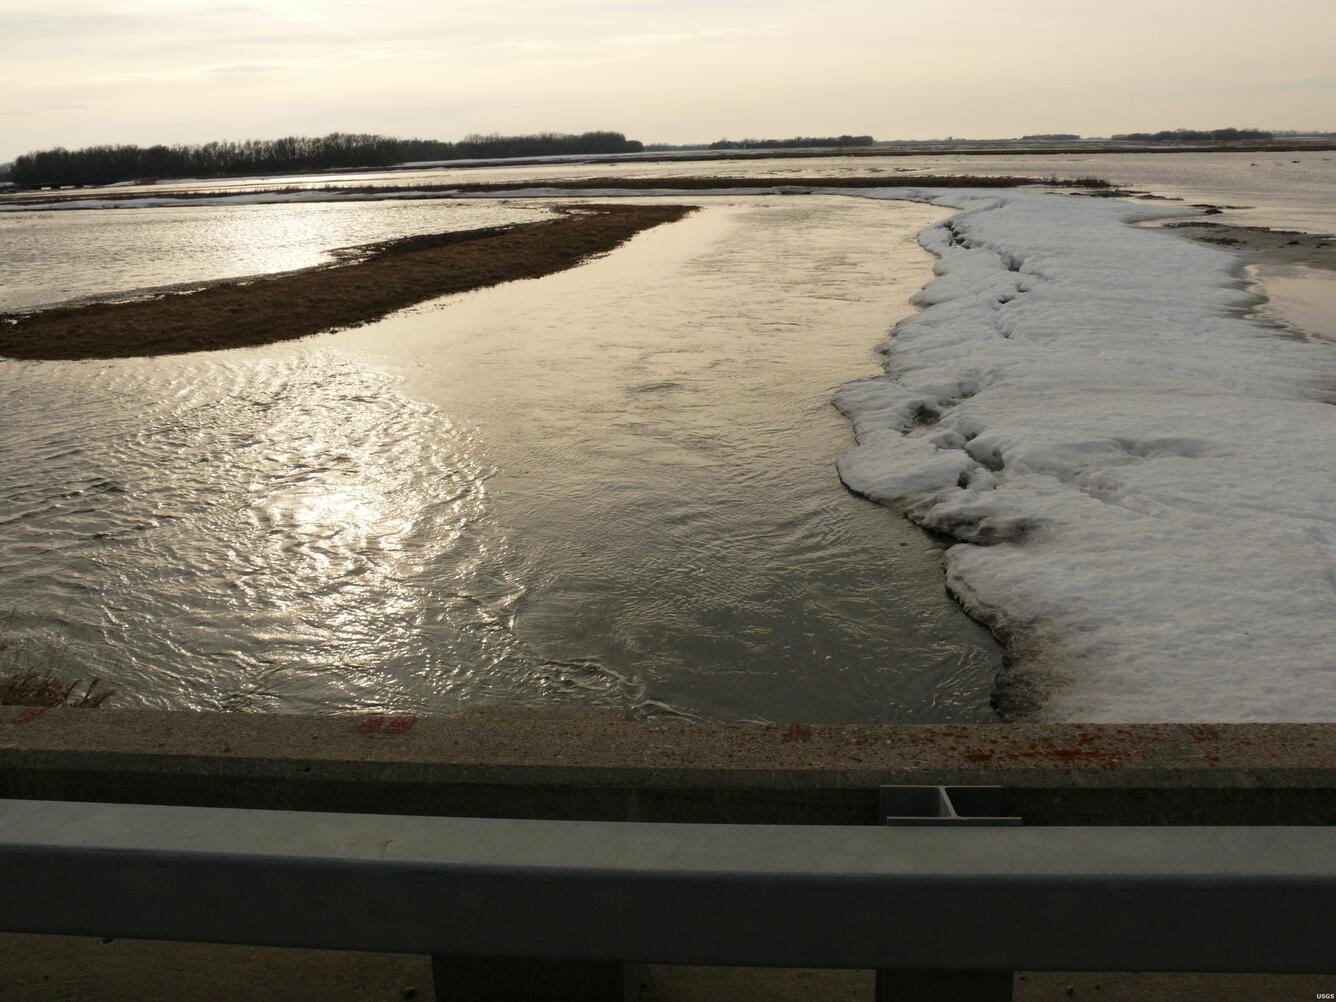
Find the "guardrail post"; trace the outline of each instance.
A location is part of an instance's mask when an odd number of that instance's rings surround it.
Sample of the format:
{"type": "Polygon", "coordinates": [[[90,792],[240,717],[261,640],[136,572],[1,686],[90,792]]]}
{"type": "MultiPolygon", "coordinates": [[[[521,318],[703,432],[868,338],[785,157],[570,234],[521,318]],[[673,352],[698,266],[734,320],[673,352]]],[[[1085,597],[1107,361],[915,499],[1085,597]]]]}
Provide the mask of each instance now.
{"type": "MultiPolygon", "coordinates": [[[[879,816],[884,826],[1005,826],[1021,824],[1021,818],[1004,816],[1001,786],[883,786],[879,795],[879,816]]],[[[876,1002],[1013,1002],[1013,971],[940,971],[878,970],[876,974],[876,1002]]]]}
{"type": "Polygon", "coordinates": [[[432,957],[434,991],[438,1002],[623,1002],[639,1002],[645,969],[640,965],[599,962],[437,954],[432,957]]]}

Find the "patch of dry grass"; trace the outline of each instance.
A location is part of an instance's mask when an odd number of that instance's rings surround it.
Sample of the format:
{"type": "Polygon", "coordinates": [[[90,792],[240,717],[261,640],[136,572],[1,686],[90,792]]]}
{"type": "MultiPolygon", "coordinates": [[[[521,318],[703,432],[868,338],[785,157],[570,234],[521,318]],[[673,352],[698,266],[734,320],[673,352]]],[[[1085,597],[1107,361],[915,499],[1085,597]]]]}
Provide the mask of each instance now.
{"type": "Polygon", "coordinates": [[[83,684],[82,680],[69,680],[62,676],[47,672],[27,671],[0,677],[0,706],[75,707],[98,708],[115,693],[103,687],[100,692],[101,679],[93,678],[82,691],[77,692],[83,684]]]}
{"type": "Polygon", "coordinates": [[[390,313],[436,297],[560,271],[611,250],[644,229],[682,218],[694,209],[684,206],[644,205],[594,206],[568,209],[553,219],[513,226],[413,237],[357,249],[340,264],[239,282],[222,283],[189,293],[129,302],[92,304],[0,317],[0,355],[21,359],[63,360],[147,356],[262,345],[371,322],[390,313]]]}
{"type": "Polygon", "coordinates": [[[102,686],[102,679],[95,677],[85,685],[81,678],[70,679],[64,672],[68,659],[66,646],[62,644],[15,639],[5,625],[0,631],[0,706],[97,708],[116,693],[102,686]]]}

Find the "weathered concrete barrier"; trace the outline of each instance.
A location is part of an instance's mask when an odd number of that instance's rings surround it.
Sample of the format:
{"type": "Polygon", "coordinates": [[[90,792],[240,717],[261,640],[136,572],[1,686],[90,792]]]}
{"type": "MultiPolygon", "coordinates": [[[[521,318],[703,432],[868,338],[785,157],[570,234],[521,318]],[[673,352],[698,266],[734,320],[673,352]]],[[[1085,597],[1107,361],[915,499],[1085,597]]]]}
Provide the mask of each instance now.
{"type": "Polygon", "coordinates": [[[1336,824],[1336,724],[1144,725],[1079,725],[1071,724],[783,726],[695,724],[669,720],[637,720],[607,711],[480,709],[452,716],[292,716],[101,709],[95,710],[0,708],[0,797],[405,814],[556,819],[836,825],[877,823],[878,787],[888,784],[997,784],[1003,786],[1005,811],[1023,816],[1026,824],[1336,824]]]}

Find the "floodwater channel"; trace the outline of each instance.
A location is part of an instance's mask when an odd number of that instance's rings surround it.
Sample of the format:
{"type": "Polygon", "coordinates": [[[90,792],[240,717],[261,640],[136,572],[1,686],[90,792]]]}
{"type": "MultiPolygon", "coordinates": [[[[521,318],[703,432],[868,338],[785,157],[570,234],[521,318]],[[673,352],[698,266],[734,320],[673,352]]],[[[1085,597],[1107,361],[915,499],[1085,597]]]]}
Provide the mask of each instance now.
{"type": "Polygon", "coordinates": [[[839,384],[879,371],[875,348],[930,276],[931,258],[915,243],[918,231],[946,214],[936,207],[848,198],[713,198],[687,220],[640,234],[620,250],[565,273],[434,301],[365,327],[265,348],[114,362],[0,363],[0,602],[17,637],[58,637],[73,673],[102,676],[118,691],[116,705],[307,712],[359,709],[438,712],[481,703],[605,706],[729,721],[986,721],[1001,650],[944,592],[938,543],[891,511],[848,494],[833,464],[853,444],[849,424],[829,403],[839,384]]]}

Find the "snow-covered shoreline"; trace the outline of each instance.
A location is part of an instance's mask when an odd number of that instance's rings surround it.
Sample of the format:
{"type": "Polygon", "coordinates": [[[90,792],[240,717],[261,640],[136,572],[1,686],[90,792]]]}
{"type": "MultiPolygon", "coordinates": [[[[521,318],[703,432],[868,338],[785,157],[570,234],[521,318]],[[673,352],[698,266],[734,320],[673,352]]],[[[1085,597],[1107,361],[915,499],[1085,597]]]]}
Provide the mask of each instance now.
{"type": "Polygon", "coordinates": [[[923,312],[901,323],[883,347],[888,375],[848,384],[836,403],[854,422],[859,448],[839,460],[840,475],[854,491],[904,509],[912,520],[960,541],[946,552],[947,584],[970,613],[990,625],[1009,646],[1012,663],[998,692],[1004,710],[1054,719],[1097,721],[1336,720],[1336,362],[1336,345],[1303,342],[1238,314],[1253,299],[1238,277],[1236,255],[1130,223],[1182,213],[1162,206],[1034,193],[894,191],[880,197],[913,198],[963,210],[920,236],[938,260],[935,279],[915,299],[923,312]]]}

